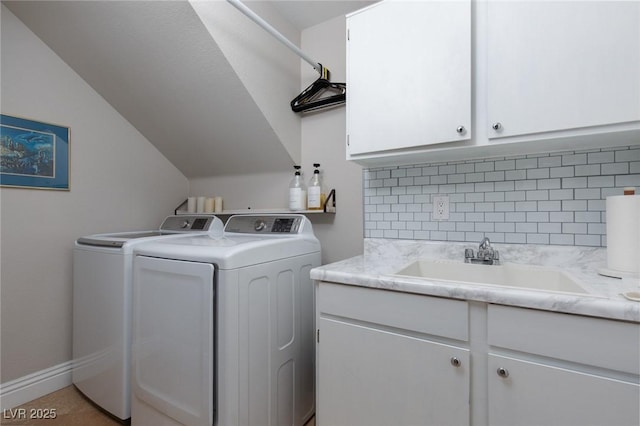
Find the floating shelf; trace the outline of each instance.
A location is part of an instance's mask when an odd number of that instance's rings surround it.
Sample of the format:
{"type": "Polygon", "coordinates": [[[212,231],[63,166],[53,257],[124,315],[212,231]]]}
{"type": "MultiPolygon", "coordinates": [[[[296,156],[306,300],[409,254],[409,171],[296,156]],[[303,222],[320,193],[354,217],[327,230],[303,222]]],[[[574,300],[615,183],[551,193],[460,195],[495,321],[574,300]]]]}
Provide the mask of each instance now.
{"type": "MultiPolygon", "coordinates": [[[[324,208],[320,210],[312,210],[292,211],[286,208],[258,209],[250,209],[224,210],[222,212],[212,213],[202,213],[204,214],[227,215],[254,214],[331,214],[336,214],[336,196],[335,189],[332,189],[327,197],[324,208]]],[[[175,209],[175,215],[186,214],[193,214],[195,213],[190,213],[183,209],[187,205],[187,200],[186,200],[175,209]]]]}

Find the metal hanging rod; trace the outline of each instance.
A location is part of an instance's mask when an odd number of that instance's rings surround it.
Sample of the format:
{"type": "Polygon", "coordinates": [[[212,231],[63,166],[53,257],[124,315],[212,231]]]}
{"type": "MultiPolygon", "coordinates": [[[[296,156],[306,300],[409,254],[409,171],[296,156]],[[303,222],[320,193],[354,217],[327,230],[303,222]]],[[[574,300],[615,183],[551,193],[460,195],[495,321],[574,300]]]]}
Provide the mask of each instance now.
{"type": "Polygon", "coordinates": [[[246,6],[239,0],[226,0],[232,5],[272,35],[308,63],[322,76],[324,67],[319,63],[315,61],[302,51],[293,43],[286,38],[282,34],[254,12],[246,6]]]}

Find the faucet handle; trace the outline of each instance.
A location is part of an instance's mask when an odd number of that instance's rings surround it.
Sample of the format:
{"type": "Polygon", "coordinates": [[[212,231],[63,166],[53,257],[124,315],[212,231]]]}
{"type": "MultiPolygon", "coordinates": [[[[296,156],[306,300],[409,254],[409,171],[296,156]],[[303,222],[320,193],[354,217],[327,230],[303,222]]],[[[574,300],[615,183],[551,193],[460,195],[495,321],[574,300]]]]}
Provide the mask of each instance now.
{"type": "Polygon", "coordinates": [[[469,259],[474,258],[474,254],[473,249],[469,248],[465,249],[465,259],[469,259]]]}
{"type": "Polygon", "coordinates": [[[491,247],[491,245],[490,241],[488,237],[484,237],[480,243],[479,245],[479,249],[487,249],[491,247]]]}

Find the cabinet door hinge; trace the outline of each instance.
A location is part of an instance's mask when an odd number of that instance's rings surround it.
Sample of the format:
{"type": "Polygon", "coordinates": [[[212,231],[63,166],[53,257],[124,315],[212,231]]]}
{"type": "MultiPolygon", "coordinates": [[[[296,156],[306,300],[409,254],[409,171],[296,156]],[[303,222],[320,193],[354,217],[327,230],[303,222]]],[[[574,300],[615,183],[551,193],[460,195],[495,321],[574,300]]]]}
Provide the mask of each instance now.
{"type": "Polygon", "coordinates": [[[347,29],[347,41],[350,41],[350,31],[351,30],[347,29]]]}
{"type": "Polygon", "coordinates": [[[320,331],[321,330],[317,329],[317,343],[319,343],[320,339],[320,331]]]}

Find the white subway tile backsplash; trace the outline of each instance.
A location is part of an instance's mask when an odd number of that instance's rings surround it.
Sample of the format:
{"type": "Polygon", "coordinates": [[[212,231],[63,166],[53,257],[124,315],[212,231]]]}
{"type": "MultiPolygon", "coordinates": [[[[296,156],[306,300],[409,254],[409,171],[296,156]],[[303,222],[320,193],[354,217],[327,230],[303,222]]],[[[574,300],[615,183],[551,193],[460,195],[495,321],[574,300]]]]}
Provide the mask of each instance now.
{"type": "Polygon", "coordinates": [[[495,171],[495,166],[493,161],[489,162],[480,162],[475,164],[475,171],[478,172],[491,172],[495,171]]]}
{"type": "Polygon", "coordinates": [[[484,194],[485,201],[490,202],[500,202],[505,201],[505,192],[490,192],[486,193],[482,193],[484,194]]]}
{"type": "Polygon", "coordinates": [[[575,245],[578,246],[597,246],[601,244],[601,239],[599,235],[575,235],[575,245]]]}
{"type": "Polygon", "coordinates": [[[601,190],[598,188],[584,188],[582,189],[575,189],[574,192],[574,198],[577,199],[600,199],[601,195],[601,190]]]}
{"type": "Polygon", "coordinates": [[[586,224],[584,223],[563,223],[562,226],[562,232],[566,234],[586,234],[588,229],[586,224]]]}
{"type": "Polygon", "coordinates": [[[511,212],[515,211],[515,203],[506,201],[504,202],[499,202],[495,203],[495,210],[493,211],[500,212],[511,212]]]}
{"type": "Polygon", "coordinates": [[[562,231],[562,227],[560,223],[539,223],[538,226],[538,230],[540,233],[557,234],[561,233],[562,231]]]}
{"type": "Polygon", "coordinates": [[[573,177],[574,175],[574,167],[572,166],[570,167],[558,167],[550,168],[550,177],[553,178],[562,178],[573,177]]]}
{"type": "Polygon", "coordinates": [[[640,149],[636,148],[626,150],[620,150],[615,152],[615,162],[636,161],[640,161],[640,149]]]}
{"type": "Polygon", "coordinates": [[[589,177],[588,178],[588,187],[611,187],[615,186],[614,181],[614,176],[591,176],[589,177]]]}
{"type": "Polygon", "coordinates": [[[516,168],[515,164],[515,160],[503,160],[499,161],[494,162],[494,169],[497,171],[503,170],[504,171],[509,170],[513,170],[516,168]]]}
{"type": "Polygon", "coordinates": [[[602,246],[606,244],[606,196],[621,195],[623,187],[632,186],[640,190],[640,149],[636,147],[621,147],[569,152],[509,157],[434,164],[425,164],[364,170],[364,202],[365,236],[372,238],[395,238],[464,241],[478,241],[485,236],[496,242],[512,243],[602,246]],[[449,220],[436,221],[431,218],[433,194],[448,195],[450,205],[449,220]]]}
{"type": "Polygon", "coordinates": [[[615,187],[631,187],[640,186],[640,174],[631,174],[627,175],[621,175],[615,176],[615,187]]]}
{"type": "Polygon", "coordinates": [[[505,233],[505,243],[522,243],[522,244],[526,243],[526,234],[520,233],[505,233]]]}
{"type": "Polygon", "coordinates": [[[563,178],[561,184],[562,188],[586,188],[587,186],[587,177],[573,177],[571,178],[563,178]]]}
{"type": "Polygon", "coordinates": [[[526,170],[510,170],[505,172],[505,179],[510,181],[513,180],[522,180],[526,179],[526,170]]]}
{"type": "Polygon", "coordinates": [[[590,164],[592,165],[588,165],[576,166],[574,168],[574,175],[577,176],[591,176],[600,175],[600,164],[590,164]]]}
{"type": "Polygon", "coordinates": [[[611,163],[615,161],[615,154],[611,150],[607,152],[595,152],[587,154],[587,164],[598,163],[611,163]]]}
{"type": "Polygon", "coordinates": [[[549,168],[538,168],[534,169],[528,169],[527,172],[527,179],[546,179],[550,177],[550,173],[549,168]]]}
{"type": "Polygon", "coordinates": [[[538,204],[538,210],[541,211],[561,211],[561,201],[539,201],[538,204]]]}
{"type": "Polygon", "coordinates": [[[537,181],[535,180],[520,180],[515,182],[515,189],[518,190],[533,190],[537,189],[537,181]]]}
{"type": "Polygon", "coordinates": [[[516,169],[522,169],[537,168],[538,166],[538,159],[534,158],[527,158],[525,159],[520,159],[516,160],[516,169]]]}
{"type": "Polygon", "coordinates": [[[572,165],[582,165],[587,163],[587,158],[585,153],[577,154],[579,153],[575,153],[573,154],[563,155],[562,158],[562,164],[563,166],[572,165]]]}
{"type": "Polygon", "coordinates": [[[526,239],[527,244],[544,244],[548,245],[549,243],[549,234],[544,234],[541,233],[537,234],[527,234],[527,241],[526,239]]]}
{"type": "Polygon", "coordinates": [[[565,211],[586,211],[587,209],[587,204],[586,200],[563,200],[562,203],[562,210],[565,211]]]}
{"type": "Polygon", "coordinates": [[[552,156],[548,157],[543,157],[538,159],[538,167],[541,168],[559,167],[562,164],[560,156],[552,156]]]}
{"type": "Polygon", "coordinates": [[[550,212],[550,221],[553,222],[573,222],[574,218],[574,213],[572,212],[550,212]]]}

